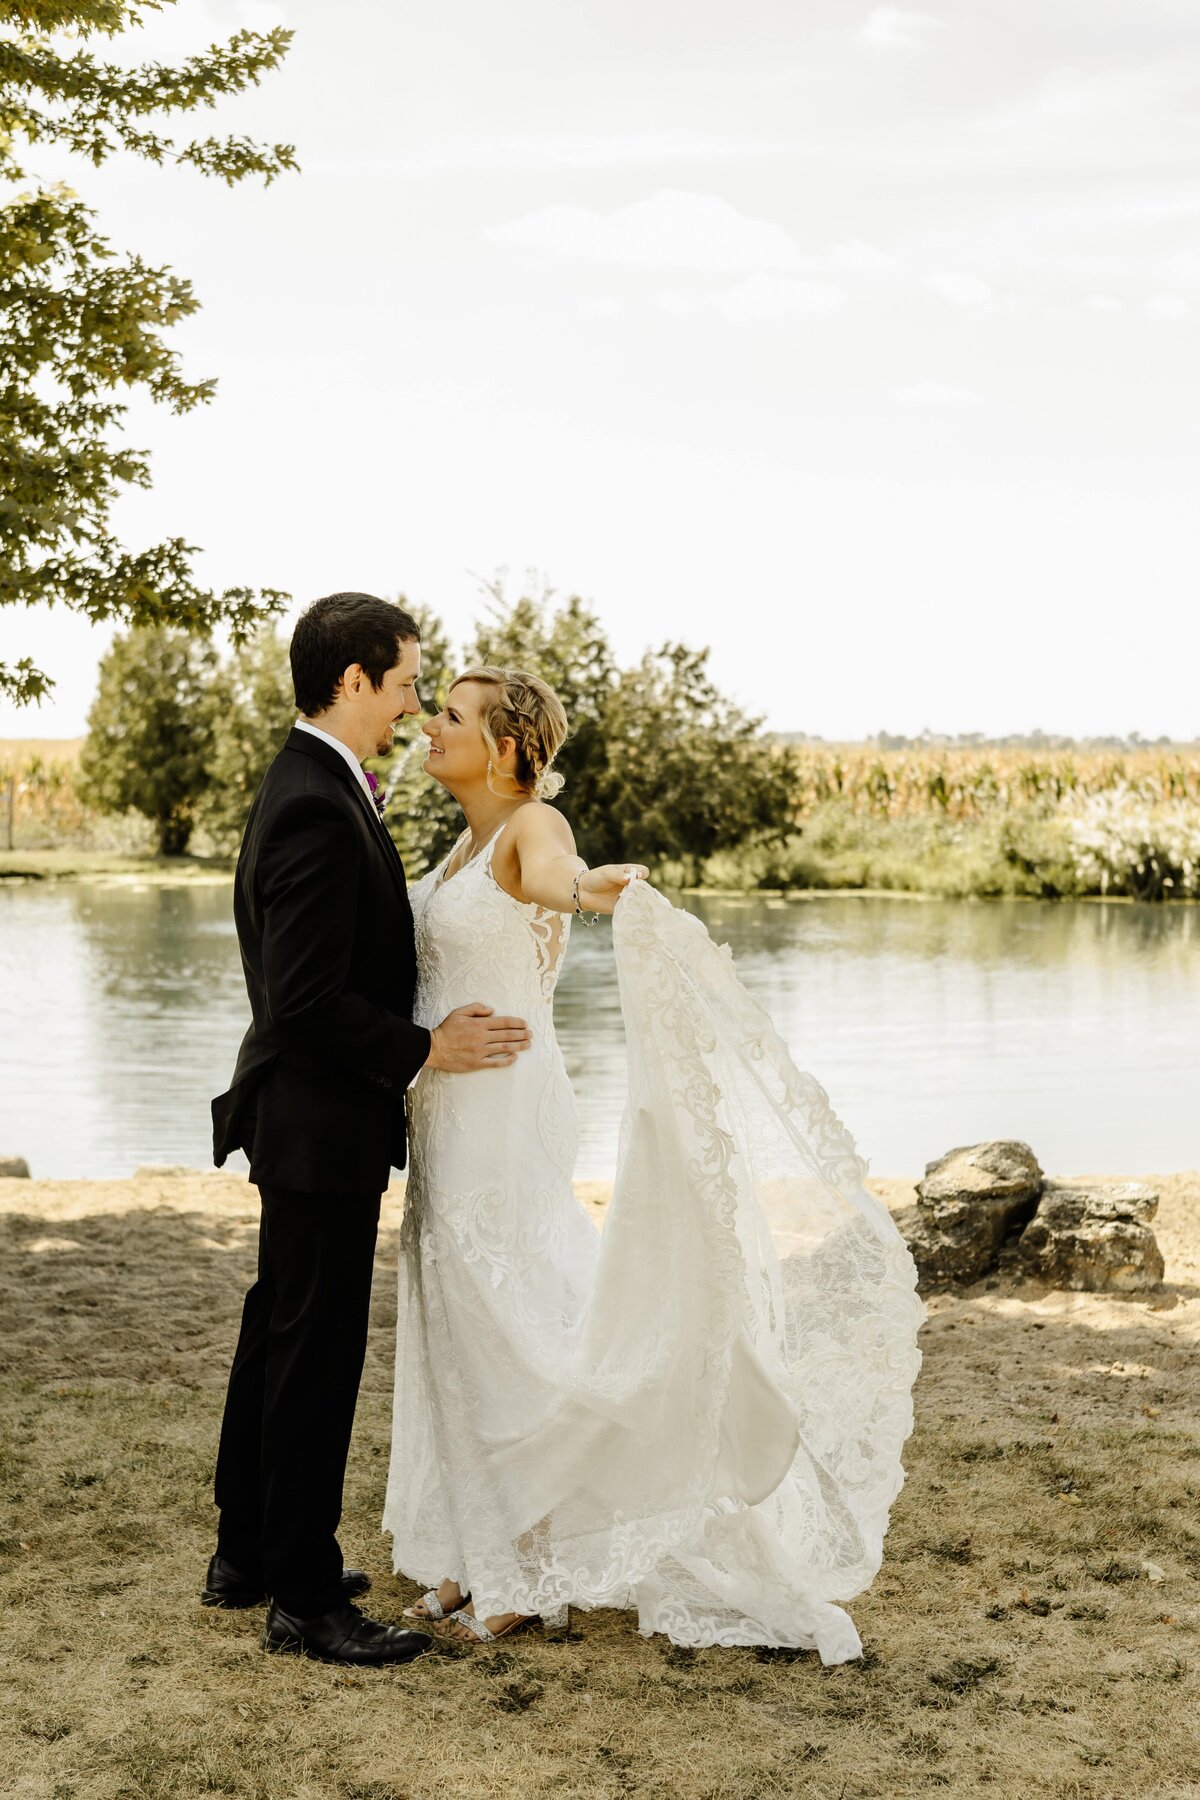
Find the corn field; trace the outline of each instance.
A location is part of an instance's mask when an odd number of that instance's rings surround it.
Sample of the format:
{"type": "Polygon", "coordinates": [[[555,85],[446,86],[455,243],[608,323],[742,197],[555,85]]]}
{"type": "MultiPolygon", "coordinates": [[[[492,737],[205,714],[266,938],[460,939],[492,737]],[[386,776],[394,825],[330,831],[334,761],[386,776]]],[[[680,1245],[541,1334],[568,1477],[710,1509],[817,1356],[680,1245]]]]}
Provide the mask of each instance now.
{"type": "Polygon", "coordinates": [[[953,822],[971,821],[1037,803],[1050,807],[1114,792],[1124,792],[1151,806],[1184,801],[1200,806],[1200,749],[1037,753],[1018,750],[969,750],[945,749],[882,751],[866,746],[798,746],[789,750],[795,772],[795,816],[798,824],[818,806],[837,800],[857,815],[901,819],[931,815],[953,822]]]}
{"type": "Polygon", "coordinates": [[[37,851],[62,849],[125,855],[144,855],[154,851],[154,832],[148,821],[132,814],[124,817],[107,817],[91,807],[78,770],[83,740],[0,740],[0,851],[37,851]]]}
{"type": "Polygon", "coordinates": [[[95,821],[79,791],[78,764],[80,745],[72,741],[30,741],[0,743],[0,848],[44,848],[66,843],[76,845],[86,840],[95,821]]]}

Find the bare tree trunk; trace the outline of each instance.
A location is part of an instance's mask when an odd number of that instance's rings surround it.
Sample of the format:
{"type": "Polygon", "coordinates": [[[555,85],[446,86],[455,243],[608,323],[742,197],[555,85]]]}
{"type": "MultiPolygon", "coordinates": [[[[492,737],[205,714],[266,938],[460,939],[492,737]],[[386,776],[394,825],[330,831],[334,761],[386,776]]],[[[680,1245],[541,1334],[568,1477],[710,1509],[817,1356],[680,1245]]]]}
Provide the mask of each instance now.
{"type": "Polygon", "coordinates": [[[191,833],[191,822],[173,816],[159,822],[159,836],[158,853],[163,856],[180,856],[186,852],[191,833]]]}

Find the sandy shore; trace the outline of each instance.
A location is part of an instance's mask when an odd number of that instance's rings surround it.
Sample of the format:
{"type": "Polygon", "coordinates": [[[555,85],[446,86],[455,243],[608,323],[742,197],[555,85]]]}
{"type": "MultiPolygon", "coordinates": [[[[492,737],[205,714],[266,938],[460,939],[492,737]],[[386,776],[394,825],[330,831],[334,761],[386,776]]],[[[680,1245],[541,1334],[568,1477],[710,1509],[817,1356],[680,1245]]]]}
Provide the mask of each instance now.
{"type": "MultiPolygon", "coordinates": [[[[480,1656],[447,1648],[407,1670],[357,1675],[259,1654],[258,1616],[204,1612],[194,1598],[212,1537],[211,1472],[223,1387],[255,1244],[256,1197],[241,1175],[159,1172],[115,1182],[0,1181],[0,1704],[13,1732],[0,1734],[0,1792],[17,1800],[189,1800],[214,1791],[243,1800],[620,1800],[631,1794],[655,1800],[905,1800],[937,1791],[962,1800],[1199,1800],[1194,1723],[1200,1699],[1200,1384],[1200,1173],[1157,1178],[1166,1284],[1145,1297],[1068,1294],[998,1282],[930,1298],[905,1487],[894,1505],[880,1576],[850,1607],[867,1649],[862,1662],[824,1671],[813,1657],[745,1650],[685,1652],[638,1638],[628,1613],[581,1614],[575,1640],[553,1645],[527,1634],[480,1656]]],[[[378,1518],[389,1440],[400,1188],[385,1201],[367,1362],[348,1475],[343,1547],[373,1574],[376,1616],[397,1620],[414,1588],[390,1573],[378,1518]]],[[[893,1209],[912,1201],[908,1181],[871,1183],[893,1209]]],[[[609,1191],[589,1183],[580,1196],[600,1219],[609,1191]]]]}
{"type": "MultiPolygon", "coordinates": [[[[957,1295],[933,1296],[926,1337],[970,1323],[972,1353],[940,1387],[941,1400],[984,1418],[988,1409],[985,1390],[996,1382],[1010,1401],[1022,1395],[1030,1404],[1070,1367],[1077,1419],[1124,1413],[1124,1390],[1180,1360],[1200,1345],[1200,1172],[1140,1177],[1162,1194],[1155,1227],[1168,1272],[1162,1291],[1134,1299],[1106,1294],[1070,1293],[993,1279],[957,1295]],[[1036,1348],[1056,1347],[1051,1369],[1042,1355],[1032,1356],[1029,1331],[1053,1324],[1054,1335],[1036,1348]],[[1104,1345],[1119,1346],[1122,1355],[1105,1360],[1104,1345]]],[[[77,1290],[92,1303],[63,1322],[62,1352],[76,1335],[95,1346],[89,1313],[112,1302],[112,1278],[124,1272],[124,1286],[146,1299],[170,1273],[138,1258],[149,1216],[178,1219],[194,1252],[250,1255],[258,1220],[257,1195],[240,1173],[146,1170],[134,1178],[110,1181],[0,1180],[0,1235],[34,1261],[26,1266],[36,1288],[86,1252],[91,1256],[96,1291],[77,1290]],[[96,1228],[104,1240],[104,1254],[97,1259],[96,1228]],[[71,1227],[89,1221],[93,1230],[77,1234],[71,1227]]],[[[380,1277],[393,1269],[404,1194],[402,1181],[386,1194],[381,1217],[380,1277]]],[[[0,1295],[6,1302],[6,1347],[19,1358],[24,1340],[20,1321],[36,1299],[27,1281],[7,1296],[0,1276],[0,1295]]],[[[873,1180],[867,1185],[895,1212],[913,1202],[914,1185],[899,1178],[873,1180]]],[[[612,1190],[606,1182],[580,1182],[575,1191],[600,1225],[612,1190]]],[[[391,1298],[380,1279],[375,1311],[381,1326],[391,1313],[391,1298]]],[[[72,1354],[68,1359],[72,1375],[87,1370],[72,1354]]],[[[1200,1382],[1193,1419],[1200,1429],[1200,1382]]],[[[228,1352],[223,1341],[214,1347],[218,1359],[228,1352]]]]}
{"type": "MultiPolygon", "coordinates": [[[[0,1278],[7,1356],[50,1379],[59,1374],[119,1376],[123,1367],[134,1380],[165,1374],[161,1343],[141,1354],[140,1337],[164,1324],[154,1303],[157,1290],[178,1300],[179,1279],[218,1289],[220,1309],[232,1315],[252,1253],[258,1218],[257,1196],[242,1174],[163,1169],[116,1181],[0,1180],[0,1234],[26,1271],[16,1284],[0,1278]],[[46,1342],[41,1290],[69,1273],[78,1308],[64,1309],[54,1352],[46,1342]],[[172,1218],[170,1267],[141,1254],[152,1219],[159,1237],[172,1218]],[[147,1305],[141,1330],[123,1319],[147,1305]],[[232,1252],[239,1268],[227,1269],[232,1252]]],[[[1200,1171],[1142,1178],[1162,1194],[1155,1228],[1166,1263],[1166,1282],[1159,1292],[1137,1297],[1065,1292],[994,1278],[963,1292],[931,1297],[925,1344],[961,1327],[971,1331],[970,1350],[940,1372],[938,1402],[948,1415],[988,1418],[998,1391],[1007,1405],[1032,1404],[1067,1380],[1075,1423],[1126,1416],[1128,1398],[1140,1385],[1160,1383],[1200,1347],[1200,1171]],[[1037,1341],[1029,1334],[1053,1326],[1051,1334],[1037,1341]]],[[[385,1332],[395,1309],[391,1283],[405,1188],[397,1182],[384,1198],[373,1320],[385,1332]]],[[[912,1203],[915,1186],[904,1179],[873,1179],[868,1185],[894,1212],[912,1203]]],[[[600,1225],[612,1190],[606,1182],[580,1182],[576,1193],[600,1225]]],[[[1200,1430],[1200,1382],[1186,1399],[1171,1382],[1173,1408],[1183,1404],[1190,1423],[1200,1430]]],[[[230,1344],[216,1336],[202,1379],[214,1379],[230,1344]]]]}

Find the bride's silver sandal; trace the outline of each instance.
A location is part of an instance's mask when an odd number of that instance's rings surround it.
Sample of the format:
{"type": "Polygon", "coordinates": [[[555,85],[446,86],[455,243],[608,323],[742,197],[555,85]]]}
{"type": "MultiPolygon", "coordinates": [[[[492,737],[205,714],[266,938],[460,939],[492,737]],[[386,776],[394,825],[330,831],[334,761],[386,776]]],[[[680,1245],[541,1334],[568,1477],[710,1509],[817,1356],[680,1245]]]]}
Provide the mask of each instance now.
{"type": "Polygon", "coordinates": [[[465,1627],[479,1646],[490,1645],[515,1632],[540,1624],[545,1633],[561,1633],[569,1630],[569,1605],[565,1604],[553,1610],[536,1615],[519,1616],[498,1632],[492,1632],[481,1619],[458,1608],[449,1614],[450,1621],[465,1627]]]}
{"type": "MultiPolygon", "coordinates": [[[[438,1598],[436,1590],[428,1590],[414,1606],[403,1609],[402,1616],[409,1619],[437,1622],[456,1616],[454,1611],[444,1607],[438,1598]],[[425,1611],[417,1611],[418,1606],[424,1607],[425,1611]]],[[[461,1596],[458,1603],[459,1607],[465,1606],[471,1597],[469,1593],[461,1596]]]]}

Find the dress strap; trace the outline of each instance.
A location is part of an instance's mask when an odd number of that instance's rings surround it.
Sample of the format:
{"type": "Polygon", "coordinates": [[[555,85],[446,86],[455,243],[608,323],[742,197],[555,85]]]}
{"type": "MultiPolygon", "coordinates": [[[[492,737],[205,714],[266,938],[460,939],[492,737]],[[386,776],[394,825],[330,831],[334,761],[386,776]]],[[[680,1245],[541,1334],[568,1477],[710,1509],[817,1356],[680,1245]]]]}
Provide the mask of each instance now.
{"type": "Polygon", "coordinates": [[[490,871],[495,845],[509,822],[506,818],[493,834],[480,854],[480,861],[483,868],[490,871]]]}
{"type": "Polygon", "coordinates": [[[436,866],[434,872],[436,886],[441,886],[445,879],[446,872],[450,863],[461,847],[465,839],[469,838],[469,826],[460,833],[449,851],[436,866]]]}

